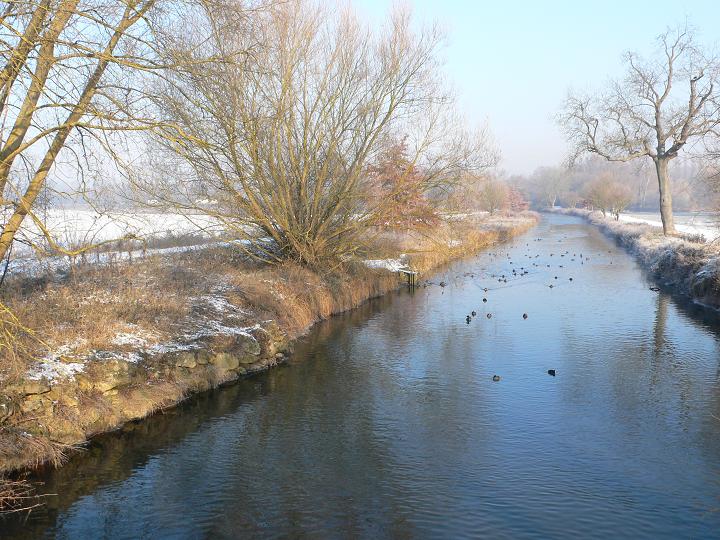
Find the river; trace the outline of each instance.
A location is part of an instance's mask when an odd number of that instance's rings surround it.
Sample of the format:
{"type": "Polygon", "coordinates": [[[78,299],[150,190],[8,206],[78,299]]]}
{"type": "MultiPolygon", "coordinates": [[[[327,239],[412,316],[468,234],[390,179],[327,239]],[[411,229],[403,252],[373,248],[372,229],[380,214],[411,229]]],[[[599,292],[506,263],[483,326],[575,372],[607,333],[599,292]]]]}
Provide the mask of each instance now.
{"type": "Polygon", "coordinates": [[[43,475],[46,503],[21,523],[17,518],[0,523],[3,538],[133,538],[337,537],[648,538],[720,538],[720,321],[715,313],[649,288],[652,284],[631,256],[579,218],[547,214],[535,229],[487,253],[452,265],[418,290],[393,293],[316,326],[298,345],[288,365],[195,398],[175,409],[127,426],[122,432],[100,437],[65,467],[43,475]],[[478,313],[468,324],[466,314],[478,313]]]}

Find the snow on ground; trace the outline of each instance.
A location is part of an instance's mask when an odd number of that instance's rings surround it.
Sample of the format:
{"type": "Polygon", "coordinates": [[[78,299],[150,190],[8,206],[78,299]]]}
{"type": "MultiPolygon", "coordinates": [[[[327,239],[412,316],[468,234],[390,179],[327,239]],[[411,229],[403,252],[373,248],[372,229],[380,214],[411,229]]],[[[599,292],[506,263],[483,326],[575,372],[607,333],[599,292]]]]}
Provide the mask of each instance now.
{"type": "MultiPolygon", "coordinates": [[[[39,212],[38,215],[53,236],[53,240],[65,248],[74,249],[107,241],[117,240],[132,235],[146,240],[157,239],[168,239],[172,242],[174,238],[190,235],[197,235],[211,240],[223,231],[220,223],[207,216],[164,213],[120,212],[98,213],[93,210],[77,209],[55,209],[45,212],[39,212]]],[[[40,260],[34,251],[22,242],[15,242],[13,259],[9,269],[10,273],[31,275],[50,270],[66,269],[70,264],[68,257],[51,257],[40,260]]],[[[225,244],[222,242],[210,242],[206,244],[199,243],[174,247],[118,252],[104,252],[92,251],[87,254],[88,262],[104,264],[108,262],[136,258],[147,253],[160,254],[169,254],[225,244]]],[[[42,244],[42,234],[32,220],[26,220],[19,234],[19,238],[42,244]]]]}
{"type": "MultiPolygon", "coordinates": [[[[168,255],[176,253],[182,253],[206,249],[214,247],[227,247],[237,242],[211,242],[203,244],[165,248],[116,252],[95,252],[87,261],[93,264],[107,264],[113,262],[120,262],[132,259],[139,259],[144,256],[155,255],[168,255]]],[[[32,253],[25,256],[14,258],[10,265],[9,274],[21,274],[31,276],[53,271],[68,270],[72,264],[67,257],[52,257],[40,259],[32,253]]]]}
{"type": "MultiPolygon", "coordinates": [[[[122,238],[123,236],[132,235],[145,238],[160,237],[170,234],[180,235],[204,231],[210,235],[222,231],[219,222],[205,215],[188,215],[172,213],[119,212],[99,213],[93,210],[79,209],[53,209],[46,212],[38,212],[38,216],[49,230],[56,236],[56,240],[62,245],[81,245],[122,238]]],[[[34,226],[31,220],[27,220],[23,225],[26,235],[38,235],[40,231],[34,226]]]]}
{"type": "MultiPolygon", "coordinates": [[[[720,215],[709,213],[675,213],[675,220],[676,228],[679,232],[693,234],[700,234],[704,236],[706,240],[711,242],[720,238],[720,215]]],[[[663,227],[659,213],[647,212],[629,212],[620,216],[620,221],[630,223],[644,223],[652,226],[663,227]]]]}
{"type": "Polygon", "coordinates": [[[199,296],[190,299],[194,304],[209,307],[215,314],[211,316],[205,315],[196,315],[194,319],[186,321],[186,332],[181,333],[175,340],[162,342],[159,335],[133,324],[128,324],[124,331],[116,333],[110,344],[133,349],[128,351],[94,350],[79,352],[88,342],[81,338],[57,347],[31,366],[26,375],[29,380],[38,380],[45,379],[51,383],[70,378],[84,371],[87,362],[92,359],[102,361],[119,360],[131,363],[140,363],[144,357],[198,349],[202,347],[201,339],[219,335],[242,335],[254,340],[251,332],[262,327],[258,324],[242,327],[226,324],[226,319],[232,319],[246,313],[218,293],[224,287],[217,287],[213,294],[199,296]],[[217,314],[225,315],[222,320],[218,320],[217,314]]]}
{"type": "Polygon", "coordinates": [[[85,364],[81,362],[62,362],[58,360],[54,360],[44,359],[32,367],[27,374],[27,379],[32,380],[38,380],[45,379],[50,382],[73,377],[77,373],[83,372],[85,364]]]}
{"type": "Polygon", "coordinates": [[[64,344],[55,350],[50,352],[31,367],[27,374],[28,380],[37,380],[46,379],[51,382],[60,379],[72,377],[76,374],[84,370],[84,365],[83,358],[72,353],[75,349],[83,345],[85,341],[81,339],[74,342],[64,344]],[[79,360],[76,362],[64,361],[62,360],[79,360]]]}
{"type": "Polygon", "coordinates": [[[385,259],[369,260],[365,260],[364,263],[367,267],[377,269],[384,269],[396,272],[405,270],[406,272],[410,268],[402,261],[402,255],[400,259],[385,259]]]}

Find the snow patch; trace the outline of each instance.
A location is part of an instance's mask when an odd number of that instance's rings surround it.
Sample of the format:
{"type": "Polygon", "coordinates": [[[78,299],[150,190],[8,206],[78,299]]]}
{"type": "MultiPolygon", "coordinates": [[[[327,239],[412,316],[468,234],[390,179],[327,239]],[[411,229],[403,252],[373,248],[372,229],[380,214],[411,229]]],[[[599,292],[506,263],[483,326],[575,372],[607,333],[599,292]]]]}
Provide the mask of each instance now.
{"type": "Polygon", "coordinates": [[[141,347],[146,345],[147,341],[144,337],[134,333],[121,332],[115,335],[111,342],[115,345],[122,346],[126,346],[141,347]]]}
{"type": "Polygon", "coordinates": [[[387,259],[365,260],[364,263],[367,267],[375,269],[383,269],[395,272],[402,271],[410,271],[409,267],[404,263],[401,255],[401,259],[387,259]]]}
{"type": "Polygon", "coordinates": [[[28,380],[37,380],[46,379],[50,382],[73,377],[75,374],[83,371],[85,367],[85,363],[73,362],[69,362],[65,363],[58,360],[51,360],[43,359],[31,368],[26,375],[28,380]]]}

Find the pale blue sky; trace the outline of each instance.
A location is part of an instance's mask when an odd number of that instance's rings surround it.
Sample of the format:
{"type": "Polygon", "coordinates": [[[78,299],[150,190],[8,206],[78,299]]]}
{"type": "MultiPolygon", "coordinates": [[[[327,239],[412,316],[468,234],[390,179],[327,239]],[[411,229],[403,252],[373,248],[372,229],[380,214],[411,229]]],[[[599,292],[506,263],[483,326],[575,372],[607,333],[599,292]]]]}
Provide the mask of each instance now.
{"type": "MultiPolygon", "coordinates": [[[[407,0],[419,22],[437,20],[447,32],[448,44],[444,51],[448,78],[452,81],[468,120],[477,123],[487,120],[503,155],[501,167],[511,173],[528,173],[538,166],[555,164],[564,158],[567,146],[553,119],[569,88],[584,89],[599,87],[611,77],[622,73],[622,53],[627,50],[652,51],[655,37],[668,27],[687,22],[695,28],[701,40],[713,47],[720,41],[720,0],[677,1],[663,0],[533,1],[407,0]]],[[[360,14],[379,21],[393,5],[393,0],[354,0],[354,4],[360,14]]]]}

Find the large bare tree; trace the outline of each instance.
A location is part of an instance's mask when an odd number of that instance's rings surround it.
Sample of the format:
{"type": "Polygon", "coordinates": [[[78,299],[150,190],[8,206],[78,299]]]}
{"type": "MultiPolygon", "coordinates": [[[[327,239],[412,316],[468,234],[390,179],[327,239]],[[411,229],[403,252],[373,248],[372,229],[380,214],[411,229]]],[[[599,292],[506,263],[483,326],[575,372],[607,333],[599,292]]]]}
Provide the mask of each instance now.
{"type": "Polygon", "coordinates": [[[676,29],[667,31],[658,37],[659,53],[652,59],[644,59],[634,53],[626,53],[627,73],[623,79],[612,82],[608,90],[597,96],[584,96],[570,95],[559,118],[573,147],[575,156],[587,152],[601,156],[607,160],[624,162],[639,158],[650,158],[654,164],[659,188],[661,218],[665,234],[675,234],[672,204],[671,182],[667,166],[692,140],[717,135],[720,122],[720,102],[718,98],[718,77],[720,73],[720,63],[717,58],[706,55],[697,44],[692,33],[686,29],[676,29]]]}
{"type": "MultiPolygon", "coordinates": [[[[294,0],[277,4],[252,21],[253,32],[243,32],[242,20],[232,31],[222,31],[227,25],[214,25],[212,48],[227,61],[212,70],[191,65],[167,78],[157,105],[168,123],[179,127],[167,130],[162,142],[168,152],[155,155],[154,170],[167,172],[137,182],[154,203],[190,213],[199,212],[213,217],[250,246],[249,252],[271,262],[292,259],[313,266],[331,260],[343,260],[363,246],[372,226],[387,222],[388,208],[397,199],[391,192],[380,198],[371,196],[367,170],[389,140],[406,137],[407,147],[405,174],[413,176],[413,189],[429,191],[459,178],[459,171],[487,166],[484,140],[459,129],[457,117],[447,112],[451,101],[441,86],[436,52],[442,37],[433,27],[415,34],[408,13],[396,11],[382,31],[371,31],[347,10],[336,11],[317,2],[294,0]],[[183,134],[183,140],[175,140],[175,132],[183,134]]],[[[215,12],[217,20],[233,16],[230,9],[215,12]]],[[[193,36],[188,36],[188,48],[195,49],[193,36]]]]}

